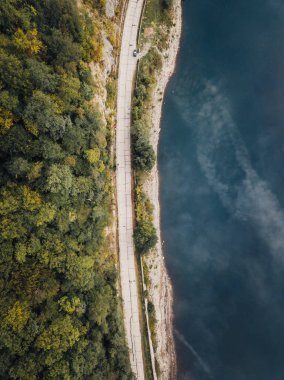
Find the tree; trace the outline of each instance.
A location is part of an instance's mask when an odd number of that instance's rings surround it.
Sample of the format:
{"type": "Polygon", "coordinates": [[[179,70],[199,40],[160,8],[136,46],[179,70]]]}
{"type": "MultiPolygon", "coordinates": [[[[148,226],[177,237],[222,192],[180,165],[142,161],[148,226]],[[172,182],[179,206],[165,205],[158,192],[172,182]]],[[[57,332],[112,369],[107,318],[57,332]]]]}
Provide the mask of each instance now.
{"type": "Polygon", "coordinates": [[[81,176],[80,177],[76,177],[74,180],[73,194],[77,195],[78,194],[89,193],[93,187],[93,182],[89,177],[85,177],[81,176]]]}
{"type": "Polygon", "coordinates": [[[20,263],[24,263],[26,261],[27,249],[26,245],[22,243],[18,243],[16,246],[15,254],[16,260],[20,263]]]}
{"type": "Polygon", "coordinates": [[[11,161],[7,163],[7,168],[12,178],[21,178],[26,177],[26,176],[29,171],[31,166],[29,162],[25,159],[21,157],[16,157],[12,159],[11,160],[11,161]]]}
{"type": "Polygon", "coordinates": [[[20,50],[27,52],[30,55],[35,55],[39,53],[43,46],[42,42],[38,39],[38,31],[34,28],[25,32],[20,28],[18,28],[15,33],[13,37],[13,42],[16,47],[20,50]]]}
{"type": "Polygon", "coordinates": [[[88,149],[86,152],[86,157],[89,162],[94,165],[95,164],[99,161],[100,156],[100,152],[99,148],[95,147],[92,149],[88,149]]]}
{"type": "Polygon", "coordinates": [[[86,328],[81,324],[77,323],[75,324],[70,316],[67,315],[63,317],[59,317],[53,321],[47,329],[43,331],[37,339],[36,344],[37,347],[46,351],[52,350],[60,352],[65,352],[74,346],[74,345],[80,338],[80,336],[86,332],[86,328]]]}
{"type": "Polygon", "coordinates": [[[67,296],[63,296],[65,297],[60,298],[58,302],[62,310],[69,314],[72,314],[81,309],[81,302],[80,298],[76,297],[68,298],[67,296]]]}
{"type": "Polygon", "coordinates": [[[99,60],[103,33],[97,26],[106,27],[102,19],[92,20],[93,2],[85,3],[79,10],[76,0],[1,0],[0,5],[0,260],[0,378],[25,380],[48,379],[122,379],[130,373],[129,357],[120,323],[121,318],[116,298],[116,267],[104,235],[111,208],[112,190],[112,172],[109,148],[110,126],[104,124],[100,110],[89,102],[97,90],[90,71],[88,62],[95,57],[99,60]]]}
{"type": "Polygon", "coordinates": [[[71,380],[70,373],[70,365],[68,361],[64,360],[62,360],[55,362],[50,368],[48,374],[48,378],[53,379],[71,380]]]}
{"type": "Polygon", "coordinates": [[[107,286],[102,287],[92,294],[93,298],[93,300],[91,297],[90,303],[88,309],[88,313],[90,320],[96,323],[100,326],[106,324],[106,318],[109,313],[111,306],[112,292],[112,288],[111,290],[110,286],[106,285],[107,286]]]}
{"type": "Polygon", "coordinates": [[[0,3],[0,28],[1,32],[6,33],[10,33],[15,27],[20,25],[24,28],[30,28],[30,20],[31,16],[30,9],[24,6],[16,0],[2,0],[0,3]]]}
{"type": "Polygon", "coordinates": [[[13,306],[10,307],[7,312],[6,316],[4,320],[4,324],[6,324],[12,328],[15,332],[19,332],[23,329],[27,322],[30,316],[30,314],[29,307],[27,302],[24,302],[16,301],[13,306]]]}
{"type": "MultiPolygon", "coordinates": [[[[8,110],[11,114],[10,116],[14,119],[13,112],[16,113],[19,105],[19,102],[18,97],[6,90],[2,90],[4,91],[0,91],[0,109],[4,110],[4,112],[8,112],[8,110]]],[[[9,90],[11,91],[12,89],[10,88],[9,90]]]]}
{"type": "Polygon", "coordinates": [[[46,36],[44,41],[47,46],[48,55],[55,65],[64,66],[73,62],[77,62],[81,57],[80,47],[78,43],[75,43],[70,35],[62,33],[62,31],[57,29],[52,29],[51,35],[46,36]]]}
{"type": "Polygon", "coordinates": [[[150,171],[155,163],[155,154],[151,145],[150,144],[148,135],[146,131],[146,128],[142,121],[138,120],[134,122],[131,132],[133,144],[133,161],[135,169],[143,171],[150,171]]]}
{"type": "Polygon", "coordinates": [[[39,61],[33,58],[29,58],[27,61],[27,67],[29,75],[29,78],[35,90],[39,90],[46,93],[54,93],[58,85],[59,80],[59,76],[53,73],[51,68],[44,62],[39,61]]]}
{"type": "Polygon", "coordinates": [[[14,121],[13,120],[13,115],[11,112],[0,107],[0,133],[2,133],[8,130],[12,127],[14,121]]]}
{"type": "Polygon", "coordinates": [[[134,156],[133,163],[134,161],[134,166],[137,170],[146,171],[150,171],[153,167],[155,163],[155,154],[151,145],[142,137],[138,137],[134,142],[134,146],[133,148],[134,152],[134,156]]]}
{"type": "Polygon", "coordinates": [[[78,105],[79,105],[81,100],[79,95],[80,89],[80,81],[77,77],[67,76],[69,77],[65,77],[61,78],[60,83],[58,89],[59,97],[64,103],[67,111],[71,111],[75,110],[78,105]]]}
{"type": "Polygon", "coordinates": [[[38,209],[40,207],[42,202],[41,197],[38,193],[32,190],[27,186],[23,186],[23,208],[29,211],[34,211],[38,209]]]}
{"type": "Polygon", "coordinates": [[[36,217],[36,224],[37,226],[41,226],[45,224],[45,223],[49,223],[53,221],[55,216],[56,210],[55,206],[50,203],[45,203],[40,209],[36,217]]]}
{"type": "Polygon", "coordinates": [[[139,253],[145,253],[149,251],[150,249],[154,247],[157,242],[157,239],[156,230],[151,220],[143,220],[138,223],[137,224],[134,231],[134,237],[135,245],[139,253]]]}
{"type": "Polygon", "coordinates": [[[66,269],[66,276],[75,288],[77,288],[83,291],[90,290],[94,285],[94,257],[88,256],[79,256],[73,252],[69,252],[67,256],[66,269]]]}
{"type": "Polygon", "coordinates": [[[24,69],[21,60],[16,56],[7,51],[5,51],[0,47],[0,79],[5,89],[9,91],[13,91],[17,90],[19,96],[21,92],[25,91],[28,84],[27,74],[24,69]]]}
{"type": "Polygon", "coordinates": [[[42,155],[45,160],[57,161],[63,159],[64,157],[64,153],[60,145],[45,136],[44,136],[40,138],[39,139],[42,145],[42,155]]]}
{"type": "Polygon", "coordinates": [[[6,215],[11,214],[18,210],[20,206],[20,202],[18,197],[15,196],[10,189],[1,188],[0,193],[0,215],[6,215]]]}
{"type": "Polygon", "coordinates": [[[73,177],[71,171],[69,167],[65,165],[55,164],[54,164],[49,168],[46,183],[46,190],[51,192],[54,193],[58,193],[69,194],[71,190],[73,181],[73,177]]]}
{"type": "Polygon", "coordinates": [[[2,218],[0,225],[0,234],[4,240],[16,239],[26,234],[27,230],[23,224],[22,220],[16,219],[18,218],[14,216],[12,217],[6,217],[2,218]]]}
{"type": "Polygon", "coordinates": [[[36,380],[37,378],[36,374],[37,374],[38,361],[35,354],[32,355],[25,356],[23,357],[19,357],[13,364],[9,372],[9,378],[17,380],[17,379],[26,380],[36,380]]]}
{"type": "Polygon", "coordinates": [[[43,167],[43,162],[40,162],[38,161],[33,164],[32,165],[29,171],[28,176],[29,181],[31,181],[35,180],[41,176],[41,172],[43,167]]]}
{"type": "Polygon", "coordinates": [[[55,140],[57,140],[62,137],[65,131],[67,125],[70,121],[70,119],[61,115],[61,111],[59,106],[50,95],[47,95],[38,90],[34,91],[33,95],[29,101],[25,110],[23,117],[24,123],[28,131],[37,136],[41,132],[49,132],[51,137],[55,140]]]}

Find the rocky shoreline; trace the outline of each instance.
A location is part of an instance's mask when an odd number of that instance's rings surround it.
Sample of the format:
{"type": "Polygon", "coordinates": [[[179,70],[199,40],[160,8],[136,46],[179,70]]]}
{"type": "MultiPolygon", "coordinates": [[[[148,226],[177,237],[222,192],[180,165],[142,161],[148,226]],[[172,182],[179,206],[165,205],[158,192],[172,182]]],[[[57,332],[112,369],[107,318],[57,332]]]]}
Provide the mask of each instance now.
{"type": "MultiPolygon", "coordinates": [[[[155,308],[156,316],[157,347],[155,357],[159,365],[160,373],[158,377],[162,380],[173,380],[177,378],[175,345],[173,335],[173,313],[172,309],[173,297],[172,285],[166,269],[162,247],[160,223],[159,184],[159,177],[158,168],[156,163],[148,179],[144,184],[144,190],[147,195],[154,206],[154,223],[157,230],[158,242],[156,247],[145,259],[149,272],[150,281],[149,296],[155,308]]],[[[181,33],[182,18],[181,15],[182,12],[180,0],[174,0],[173,11],[173,23],[169,33],[169,40],[168,48],[162,52],[163,62],[162,68],[157,77],[157,84],[153,94],[153,102],[151,112],[151,128],[150,137],[155,153],[157,153],[159,139],[160,125],[164,93],[168,82],[174,71],[181,33]]]]}

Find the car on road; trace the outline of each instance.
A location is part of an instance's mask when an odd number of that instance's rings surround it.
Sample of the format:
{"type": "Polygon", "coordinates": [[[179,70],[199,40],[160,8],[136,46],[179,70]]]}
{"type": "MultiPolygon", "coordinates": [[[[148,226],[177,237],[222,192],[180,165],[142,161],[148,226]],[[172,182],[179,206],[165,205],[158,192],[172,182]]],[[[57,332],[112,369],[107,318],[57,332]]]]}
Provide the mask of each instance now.
{"type": "Polygon", "coordinates": [[[135,49],[133,52],[133,57],[137,57],[138,53],[138,50],[135,49]]]}

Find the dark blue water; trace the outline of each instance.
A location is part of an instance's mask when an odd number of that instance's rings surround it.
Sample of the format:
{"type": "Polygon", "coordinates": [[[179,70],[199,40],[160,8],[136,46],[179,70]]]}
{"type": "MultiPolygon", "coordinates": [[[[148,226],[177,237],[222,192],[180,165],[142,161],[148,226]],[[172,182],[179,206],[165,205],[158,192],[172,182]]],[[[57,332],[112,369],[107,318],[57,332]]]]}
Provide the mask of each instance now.
{"type": "Polygon", "coordinates": [[[167,264],[173,282],[175,298],[174,307],[179,379],[210,380],[284,380],[284,0],[185,0],[183,35],[176,73],[168,87],[164,107],[159,154],[163,238],[165,242],[167,264]]]}

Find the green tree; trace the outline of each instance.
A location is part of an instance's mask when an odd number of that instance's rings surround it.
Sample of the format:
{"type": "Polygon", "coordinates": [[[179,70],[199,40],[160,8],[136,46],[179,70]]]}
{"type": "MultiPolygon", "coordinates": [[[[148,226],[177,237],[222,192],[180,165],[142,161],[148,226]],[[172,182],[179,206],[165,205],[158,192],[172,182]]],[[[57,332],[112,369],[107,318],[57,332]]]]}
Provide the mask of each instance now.
{"type": "Polygon", "coordinates": [[[69,194],[71,190],[73,181],[73,177],[71,171],[69,167],[65,165],[55,164],[54,164],[49,168],[46,183],[46,190],[49,191],[53,193],[60,193],[69,194]]]}
{"type": "Polygon", "coordinates": [[[25,186],[27,185],[23,186],[23,208],[29,211],[34,211],[38,209],[41,205],[42,201],[40,194],[32,190],[27,186],[25,186]]]}
{"type": "Polygon", "coordinates": [[[155,163],[155,154],[151,145],[146,141],[144,137],[143,138],[142,136],[135,139],[133,144],[134,156],[133,163],[134,161],[134,166],[137,170],[146,171],[150,171],[153,167],[155,163]]]}
{"type": "Polygon", "coordinates": [[[77,322],[75,325],[72,319],[69,315],[63,317],[59,317],[52,322],[48,328],[41,333],[37,339],[36,344],[37,347],[45,351],[54,350],[59,352],[65,352],[74,346],[75,342],[79,341],[81,335],[85,333],[87,329],[77,322]]]}
{"type": "Polygon", "coordinates": [[[81,53],[79,44],[74,42],[71,36],[62,32],[62,31],[57,29],[53,29],[50,35],[46,36],[44,40],[45,44],[47,45],[48,53],[55,65],[65,66],[73,62],[77,62],[81,57],[81,53]]]}
{"type": "Polygon", "coordinates": [[[147,134],[146,128],[142,121],[138,120],[140,121],[135,121],[131,131],[133,144],[133,161],[135,169],[143,171],[150,171],[154,165],[155,161],[155,154],[151,145],[149,141],[148,132],[147,134]]]}
{"type": "Polygon", "coordinates": [[[11,160],[11,161],[7,163],[7,168],[12,178],[22,178],[26,177],[31,167],[31,164],[25,159],[21,157],[16,157],[11,160]]]}
{"type": "Polygon", "coordinates": [[[90,290],[94,285],[94,257],[88,256],[79,256],[73,252],[69,252],[67,256],[66,269],[66,276],[75,288],[82,290],[90,290]]]}
{"type": "Polygon", "coordinates": [[[26,62],[30,80],[35,90],[39,90],[43,92],[51,93],[55,93],[57,88],[60,77],[52,71],[51,67],[45,63],[32,58],[30,58],[26,62]]]}
{"type": "Polygon", "coordinates": [[[100,326],[106,324],[106,320],[107,316],[108,315],[111,308],[111,301],[113,296],[111,287],[107,285],[102,287],[92,294],[93,298],[91,298],[88,310],[88,313],[90,320],[96,323],[100,326]]]}
{"type": "Polygon", "coordinates": [[[156,230],[151,220],[143,220],[139,222],[138,222],[135,228],[134,233],[134,237],[135,245],[139,253],[145,253],[155,246],[157,242],[157,239],[156,230]]]}
{"type": "Polygon", "coordinates": [[[58,302],[62,310],[69,314],[72,314],[81,309],[81,302],[80,298],[76,297],[68,298],[67,296],[63,296],[65,297],[60,298],[58,302]]]}
{"type": "Polygon", "coordinates": [[[0,252],[0,379],[28,380],[47,379],[110,379],[127,378],[130,373],[129,358],[121,325],[120,303],[116,301],[116,267],[104,234],[109,218],[112,195],[112,171],[109,147],[111,135],[110,125],[103,123],[100,110],[89,102],[101,84],[94,82],[89,66],[90,59],[101,59],[102,33],[98,26],[106,27],[103,16],[93,21],[94,2],[85,3],[79,10],[76,0],[1,0],[0,6],[0,252]]]}
{"type": "Polygon", "coordinates": [[[54,205],[50,203],[45,203],[40,209],[36,217],[36,224],[37,226],[41,226],[45,224],[45,223],[49,223],[53,221],[55,217],[56,211],[56,209],[54,205]]]}
{"type": "Polygon", "coordinates": [[[3,188],[0,191],[0,215],[6,215],[11,214],[15,212],[19,209],[20,205],[20,203],[19,198],[12,194],[11,190],[10,190],[3,188]]]}
{"type": "Polygon", "coordinates": [[[24,112],[23,119],[26,127],[32,134],[37,135],[41,132],[48,132],[53,139],[56,140],[62,137],[65,132],[66,126],[70,121],[69,117],[64,117],[60,114],[62,113],[59,106],[53,99],[50,95],[47,95],[38,90],[34,91],[33,95],[29,101],[26,108],[24,112]]]}

